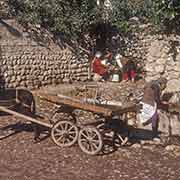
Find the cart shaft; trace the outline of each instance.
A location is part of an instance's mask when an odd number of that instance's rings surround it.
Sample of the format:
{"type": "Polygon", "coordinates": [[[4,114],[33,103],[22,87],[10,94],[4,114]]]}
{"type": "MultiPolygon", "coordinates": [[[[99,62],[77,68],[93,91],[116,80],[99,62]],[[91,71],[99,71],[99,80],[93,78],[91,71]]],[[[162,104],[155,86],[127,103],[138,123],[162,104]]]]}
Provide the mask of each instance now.
{"type": "Polygon", "coordinates": [[[50,128],[52,128],[52,125],[44,122],[42,122],[36,119],[25,115],[9,109],[2,106],[0,106],[0,111],[2,111],[15,116],[18,117],[22,118],[23,119],[37,124],[50,128]]]}

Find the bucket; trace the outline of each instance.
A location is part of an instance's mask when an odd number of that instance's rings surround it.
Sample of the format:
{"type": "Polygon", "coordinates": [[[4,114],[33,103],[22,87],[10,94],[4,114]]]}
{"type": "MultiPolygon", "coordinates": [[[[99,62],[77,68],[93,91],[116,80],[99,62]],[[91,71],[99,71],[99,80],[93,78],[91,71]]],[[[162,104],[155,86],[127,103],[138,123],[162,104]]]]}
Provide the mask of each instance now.
{"type": "Polygon", "coordinates": [[[112,74],[112,82],[119,82],[120,80],[119,74],[115,73],[116,74],[112,74]]]}

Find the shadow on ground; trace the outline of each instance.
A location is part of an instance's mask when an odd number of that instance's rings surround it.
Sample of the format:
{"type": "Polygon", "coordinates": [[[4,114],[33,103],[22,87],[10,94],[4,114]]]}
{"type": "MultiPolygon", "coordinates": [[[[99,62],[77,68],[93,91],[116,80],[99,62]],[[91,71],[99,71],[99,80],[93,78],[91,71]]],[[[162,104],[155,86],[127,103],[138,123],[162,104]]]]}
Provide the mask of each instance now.
{"type": "MultiPolygon", "coordinates": [[[[34,133],[35,129],[33,128],[37,128],[37,125],[36,125],[32,123],[23,123],[19,121],[19,122],[9,125],[5,126],[1,128],[0,129],[0,140],[2,140],[14,135],[15,135],[22,132],[34,133]]],[[[36,142],[39,142],[44,140],[50,136],[49,129],[45,127],[38,125],[38,131],[40,132],[40,136],[39,136],[38,140],[34,141],[36,142]]]]}

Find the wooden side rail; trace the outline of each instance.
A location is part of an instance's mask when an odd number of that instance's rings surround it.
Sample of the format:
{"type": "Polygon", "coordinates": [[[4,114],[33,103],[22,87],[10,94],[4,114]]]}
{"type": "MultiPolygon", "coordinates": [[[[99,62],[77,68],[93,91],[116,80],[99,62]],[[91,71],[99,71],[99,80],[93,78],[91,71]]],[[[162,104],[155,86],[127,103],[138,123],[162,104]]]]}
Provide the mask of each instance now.
{"type": "Polygon", "coordinates": [[[112,114],[112,110],[108,108],[102,107],[94,104],[90,104],[73,98],[67,96],[59,95],[51,95],[44,93],[39,93],[38,95],[40,98],[41,99],[55,104],[64,105],[71,107],[75,109],[79,109],[88,111],[96,113],[103,114],[105,116],[111,116],[112,114]]]}

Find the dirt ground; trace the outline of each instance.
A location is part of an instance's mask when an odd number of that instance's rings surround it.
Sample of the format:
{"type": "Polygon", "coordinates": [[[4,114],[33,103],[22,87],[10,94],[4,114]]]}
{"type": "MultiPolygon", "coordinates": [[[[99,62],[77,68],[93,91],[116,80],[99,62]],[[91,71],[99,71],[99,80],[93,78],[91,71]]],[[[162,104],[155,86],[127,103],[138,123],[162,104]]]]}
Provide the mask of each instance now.
{"type": "MultiPolygon", "coordinates": [[[[41,142],[36,143],[34,142],[32,128],[31,124],[22,124],[23,120],[9,116],[0,116],[0,127],[11,125],[10,128],[16,129],[16,133],[0,140],[0,180],[93,180],[158,180],[162,180],[166,179],[171,180],[176,180],[180,179],[180,153],[174,153],[173,151],[169,151],[162,145],[149,144],[147,145],[136,144],[115,149],[111,149],[108,151],[96,156],[90,156],[82,152],[79,147],[75,145],[69,148],[61,148],[55,145],[47,133],[42,135],[44,137],[41,142]]],[[[48,109],[48,104],[46,108],[48,109]]]]}
{"type": "MultiPolygon", "coordinates": [[[[60,148],[55,145],[49,137],[38,143],[34,143],[33,138],[33,134],[27,124],[21,127],[22,132],[19,132],[7,138],[0,141],[0,180],[52,180],[102,180],[100,179],[109,180],[121,180],[119,179],[128,180],[145,180],[143,179],[152,180],[159,180],[163,179],[174,180],[178,180],[180,176],[180,157],[176,156],[173,153],[167,152],[163,146],[154,146],[154,145],[138,147],[134,146],[120,148],[113,152],[107,152],[109,153],[96,156],[90,156],[83,153],[77,145],[69,148],[60,148]]],[[[11,119],[11,117],[4,117],[0,119],[2,120],[4,125],[11,122],[17,123],[19,119],[11,119]]],[[[18,125],[16,124],[17,128],[18,131],[18,125]]]]}

